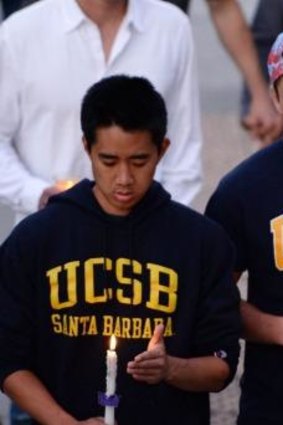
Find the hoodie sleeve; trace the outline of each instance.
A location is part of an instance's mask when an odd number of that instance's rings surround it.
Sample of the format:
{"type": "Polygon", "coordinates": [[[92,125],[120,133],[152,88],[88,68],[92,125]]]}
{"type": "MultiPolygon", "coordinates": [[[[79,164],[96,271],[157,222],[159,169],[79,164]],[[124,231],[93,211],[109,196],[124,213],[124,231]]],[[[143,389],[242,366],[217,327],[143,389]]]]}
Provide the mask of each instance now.
{"type": "Polygon", "coordinates": [[[244,220],[245,213],[243,207],[244,204],[243,199],[245,192],[244,188],[235,183],[231,182],[230,178],[228,177],[221,181],[216,190],[211,197],[206,207],[205,214],[212,219],[221,225],[229,235],[236,247],[236,257],[234,270],[239,271],[243,271],[247,269],[248,259],[248,253],[247,251],[248,245],[245,234],[246,234],[246,230],[244,220]]]}
{"type": "Polygon", "coordinates": [[[33,319],[33,305],[32,276],[29,276],[28,267],[24,259],[33,256],[32,247],[26,244],[18,236],[15,230],[12,234],[0,248],[0,348],[0,384],[2,389],[5,377],[18,370],[31,369],[32,355],[31,344],[32,346],[33,319]]]}
{"type": "Polygon", "coordinates": [[[230,368],[230,375],[227,381],[227,385],[232,380],[237,368],[240,347],[239,342],[241,331],[241,323],[239,307],[240,301],[239,291],[232,279],[232,274],[234,262],[234,250],[232,244],[221,227],[212,222],[212,227],[205,229],[205,236],[203,239],[202,283],[199,297],[194,350],[196,355],[201,356],[210,355],[214,355],[221,358],[227,362],[230,368]]]}

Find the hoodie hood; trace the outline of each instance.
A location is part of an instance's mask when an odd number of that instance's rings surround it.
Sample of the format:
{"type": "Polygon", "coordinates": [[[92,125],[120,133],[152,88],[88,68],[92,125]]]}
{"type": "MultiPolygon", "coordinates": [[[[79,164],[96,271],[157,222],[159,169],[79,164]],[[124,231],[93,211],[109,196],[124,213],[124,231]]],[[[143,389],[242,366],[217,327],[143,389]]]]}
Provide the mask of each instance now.
{"type": "Polygon", "coordinates": [[[135,222],[140,220],[149,215],[155,210],[168,204],[171,198],[171,196],[158,182],[154,181],[148,191],[139,203],[135,205],[131,212],[126,216],[117,216],[106,213],[97,201],[93,192],[93,188],[96,182],[84,179],[70,189],[50,198],[48,205],[63,204],[73,205],[74,207],[86,212],[88,214],[95,214],[104,220],[111,221],[118,221],[122,222],[122,220],[135,222]]]}

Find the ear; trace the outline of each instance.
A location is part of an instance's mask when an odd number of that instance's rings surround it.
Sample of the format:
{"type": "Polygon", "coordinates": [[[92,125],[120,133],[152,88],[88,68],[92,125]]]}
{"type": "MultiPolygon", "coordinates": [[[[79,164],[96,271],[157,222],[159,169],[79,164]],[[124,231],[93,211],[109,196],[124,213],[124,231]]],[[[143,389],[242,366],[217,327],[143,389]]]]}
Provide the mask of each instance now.
{"type": "Polygon", "coordinates": [[[280,94],[279,90],[276,90],[273,85],[272,85],[270,89],[270,94],[274,105],[278,113],[282,115],[283,113],[283,102],[282,98],[280,101],[280,94]]]}
{"type": "Polygon", "coordinates": [[[170,141],[168,138],[164,138],[161,145],[159,153],[159,157],[158,160],[160,161],[162,157],[163,157],[167,150],[170,145],[171,142],[170,141]]]}

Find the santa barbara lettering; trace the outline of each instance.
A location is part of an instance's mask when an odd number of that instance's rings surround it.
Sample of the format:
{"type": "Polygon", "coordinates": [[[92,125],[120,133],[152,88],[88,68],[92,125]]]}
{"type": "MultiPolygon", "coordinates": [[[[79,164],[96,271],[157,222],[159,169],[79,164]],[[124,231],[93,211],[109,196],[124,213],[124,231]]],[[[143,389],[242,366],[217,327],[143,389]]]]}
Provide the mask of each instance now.
{"type": "Polygon", "coordinates": [[[55,310],[60,310],[74,307],[78,302],[78,274],[83,275],[84,295],[84,301],[88,304],[105,303],[109,300],[114,299],[119,303],[134,306],[139,305],[143,303],[147,309],[154,310],[170,314],[176,310],[177,301],[178,275],[173,269],[154,263],[147,263],[144,265],[138,261],[125,258],[119,258],[115,261],[109,258],[99,257],[86,259],[84,262],[78,261],[73,261],[54,267],[46,272],[46,276],[48,280],[50,289],[50,299],[51,307],[55,310]],[[105,287],[99,291],[97,281],[97,273],[100,267],[104,269],[106,273],[110,272],[114,273],[115,279],[118,285],[116,289],[105,287]],[[142,281],[138,279],[142,275],[146,281],[142,281]],[[148,294],[145,300],[145,292],[148,294]],[[142,292],[145,287],[146,291],[142,292]]]}
{"type": "Polygon", "coordinates": [[[64,314],[63,315],[56,313],[57,314],[52,314],[51,319],[54,333],[61,334],[66,336],[73,337],[99,334],[103,336],[110,336],[113,334],[120,338],[133,339],[149,339],[152,337],[155,326],[159,324],[164,324],[164,335],[165,337],[173,335],[172,317],[160,318],[119,317],[114,317],[110,315],[104,315],[102,319],[102,329],[99,329],[98,322],[95,315],[87,316],[75,316],[64,314]]]}

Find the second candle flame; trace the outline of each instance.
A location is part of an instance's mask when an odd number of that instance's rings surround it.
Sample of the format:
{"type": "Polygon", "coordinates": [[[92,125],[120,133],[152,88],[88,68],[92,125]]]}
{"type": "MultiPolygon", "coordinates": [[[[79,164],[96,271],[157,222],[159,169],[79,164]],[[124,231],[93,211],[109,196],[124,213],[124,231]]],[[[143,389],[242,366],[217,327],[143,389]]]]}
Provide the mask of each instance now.
{"type": "Polygon", "coordinates": [[[117,341],[115,335],[111,335],[110,340],[110,347],[109,347],[111,351],[114,351],[116,349],[117,341]]]}

